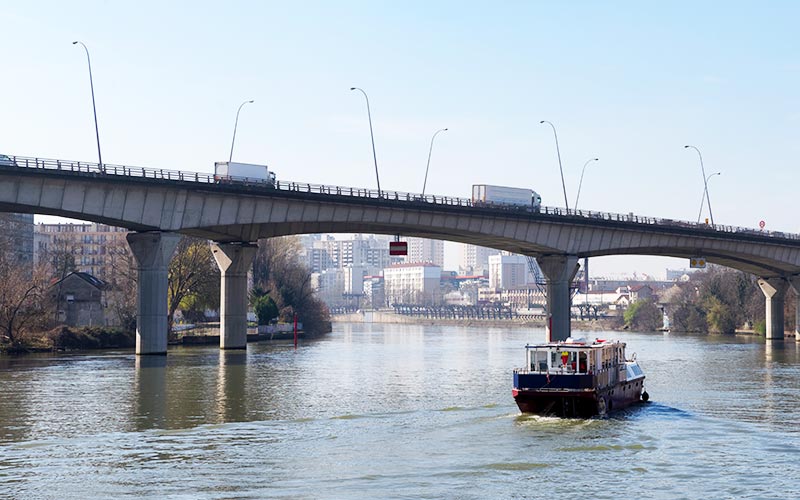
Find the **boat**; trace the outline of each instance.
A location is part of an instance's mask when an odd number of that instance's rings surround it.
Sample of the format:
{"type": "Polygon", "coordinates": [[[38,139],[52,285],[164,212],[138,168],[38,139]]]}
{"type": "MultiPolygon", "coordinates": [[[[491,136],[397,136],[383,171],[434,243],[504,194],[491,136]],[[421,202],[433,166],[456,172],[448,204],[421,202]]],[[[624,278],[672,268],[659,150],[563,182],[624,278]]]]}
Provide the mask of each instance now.
{"type": "Polygon", "coordinates": [[[513,396],[521,412],[547,416],[574,418],[588,418],[607,414],[649,399],[649,395],[644,389],[645,376],[634,355],[629,359],[625,358],[625,342],[596,339],[590,342],[583,339],[569,338],[565,341],[526,346],[526,366],[513,370],[513,396]]]}

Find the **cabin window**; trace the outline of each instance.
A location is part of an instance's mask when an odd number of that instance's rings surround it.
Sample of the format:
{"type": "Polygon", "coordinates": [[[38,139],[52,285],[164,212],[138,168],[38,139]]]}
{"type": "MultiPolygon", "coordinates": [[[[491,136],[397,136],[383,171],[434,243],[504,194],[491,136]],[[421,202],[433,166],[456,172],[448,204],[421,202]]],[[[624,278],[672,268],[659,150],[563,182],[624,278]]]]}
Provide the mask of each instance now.
{"type": "Polygon", "coordinates": [[[547,356],[547,352],[543,351],[533,351],[531,359],[531,370],[533,371],[548,372],[547,356]]]}
{"type": "Polygon", "coordinates": [[[578,352],[578,373],[588,373],[588,361],[586,352],[578,352]]]}

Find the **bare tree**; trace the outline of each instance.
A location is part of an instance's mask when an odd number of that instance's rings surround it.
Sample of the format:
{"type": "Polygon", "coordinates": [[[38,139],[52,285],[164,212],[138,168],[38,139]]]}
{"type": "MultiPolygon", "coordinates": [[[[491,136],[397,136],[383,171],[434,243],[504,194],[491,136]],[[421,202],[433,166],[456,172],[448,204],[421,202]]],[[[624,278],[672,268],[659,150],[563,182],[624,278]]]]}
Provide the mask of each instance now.
{"type": "Polygon", "coordinates": [[[172,334],[175,312],[181,307],[185,307],[190,301],[197,307],[218,305],[220,289],[220,273],[207,240],[187,237],[183,237],[179,243],[175,254],[170,264],[169,271],[168,298],[168,320],[170,335],[172,334]]]}
{"type": "Polygon", "coordinates": [[[106,251],[110,269],[110,275],[106,277],[107,288],[106,295],[107,306],[116,317],[116,321],[124,330],[133,331],[136,327],[137,301],[137,266],[136,261],[125,239],[121,238],[116,238],[106,244],[106,251]]]}
{"type": "Polygon", "coordinates": [[[46,291],[49,280],[49,270],[47,265],[37,265],[32,274],[30,269],[17,264],[13,259],[2,258],[0,262],[0,278],[4,283],[0,290],[0,335],[2,342],[17,347],[22,344],[28,334],[47,328],[45,309],[48,299],[46,291]]]}

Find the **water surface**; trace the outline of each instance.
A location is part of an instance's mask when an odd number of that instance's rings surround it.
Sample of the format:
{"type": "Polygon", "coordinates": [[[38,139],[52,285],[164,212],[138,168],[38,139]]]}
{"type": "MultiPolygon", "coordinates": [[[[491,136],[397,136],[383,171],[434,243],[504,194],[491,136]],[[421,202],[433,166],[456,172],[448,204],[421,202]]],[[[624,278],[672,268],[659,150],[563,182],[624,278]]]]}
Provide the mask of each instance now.
{"type": "Polygon", "coordinates": [[[176,348],[166,357],[137,357],[127,351],[0,358],[0,498],[475,498],[722,498],[783,499],[800,497],[800,347],[793,342],[766,345],[763,339],[748,337],[709,337],[599,332],[595,336],[624,339],[646,372],[651,402],[602,419],[576,420],[520,416],[511,396],[511,369],[524,363],[524,343],[543,341],[544,332],[536,329],[492,329],[430,326],[334,324],[334,332],[324,339],[305,342],[295,351],[289,342],[249,344],[247,352],[222,352],[212,347],[176,348]]]}

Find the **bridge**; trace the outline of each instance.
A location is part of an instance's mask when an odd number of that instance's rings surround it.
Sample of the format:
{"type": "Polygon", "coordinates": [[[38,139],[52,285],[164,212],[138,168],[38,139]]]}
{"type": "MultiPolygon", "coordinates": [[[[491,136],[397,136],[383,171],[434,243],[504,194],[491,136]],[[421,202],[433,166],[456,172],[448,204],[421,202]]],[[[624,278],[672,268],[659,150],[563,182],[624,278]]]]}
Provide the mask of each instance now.
{"type": "MultiPolygon", "coordinates": [[[[481,205],[461,198],[280,181],[273,184],[257,179],[240,178],[223,182],[208,173],[191,172],[72,161],[0,156],[0,211],[60,216],[123,227],[133,231],[126,236],[138,266],[137,354],[165,354],[167,335],[167,267],[181,234],[208,239],[221,272],[221,349],[246,348],[247,272],[255,255],[258,239],[285,235],[319,233],[368,233],[422,237],[481,245],[535,257],[547,281],[548,339],[566,339],[570,334],[570,286],[581,258],[609,255],[652,255],[688,258],[702,256],[709,262],[749,272],[759,277],[759,284],[766,297],[767,339],[783,339],[785,294],[790,286],[800,293],[800,235],[720,225],[713,226],[653,217],[544,207],[534,212],[522,207],[481,205]]],[[[800,342],[800,306],[794,334],[800,342]]]]}

